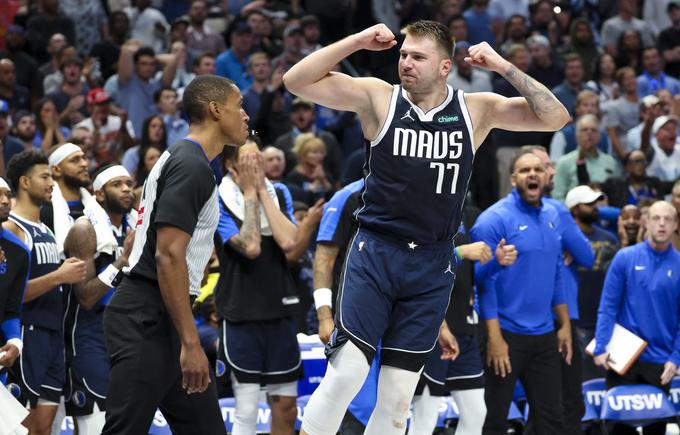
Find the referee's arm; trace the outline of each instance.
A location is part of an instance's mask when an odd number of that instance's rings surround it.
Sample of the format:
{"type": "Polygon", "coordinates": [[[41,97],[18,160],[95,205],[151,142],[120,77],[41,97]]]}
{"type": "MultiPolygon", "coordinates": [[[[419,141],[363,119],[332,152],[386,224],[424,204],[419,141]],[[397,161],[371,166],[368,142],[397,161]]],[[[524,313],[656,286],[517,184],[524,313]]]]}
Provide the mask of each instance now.
{"type": "Polygon", "coordinates": [[[209,366],[207,358],[201,346],[199,337],[191,310],[188,290],[189,286],[188,267],[186,260],[186,253],[191,237],[188,233],[176,227],[168,225],[160,225],[157,231],[157,238],[155,258],[159,285],[162,298],[179,336],[181,342],[180,365],[183,377],[182,386],[189,393],[202,392],[206,390],[210,381],[209,366]]]}

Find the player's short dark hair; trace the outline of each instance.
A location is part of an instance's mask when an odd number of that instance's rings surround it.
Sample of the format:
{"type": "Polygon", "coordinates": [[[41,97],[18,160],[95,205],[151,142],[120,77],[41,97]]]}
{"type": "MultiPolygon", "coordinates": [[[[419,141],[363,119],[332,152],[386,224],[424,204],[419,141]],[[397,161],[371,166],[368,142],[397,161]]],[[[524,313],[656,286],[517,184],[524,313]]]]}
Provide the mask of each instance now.
{"type": "Polygon", "coordinates": [[[15,193],[18,192],[19,182],[20,177],[29,175],[33,167],[37,165],[48,165],[48,158],[42,152],[35,150],[26,150],[14,155],[10,160],[7,167],[7,177],[9,180],[10,185],[15,193]]]}
{"type": "Polygon", "coordinates": [[[232,92],[233,81],[225,78],[214,75],[200,75],[193,79],[184,91],[183,98],[183,108],[190,123],[202,123],[206,117],[208,104],[212,101],[225,103],[232,92]]]}
{"type": "Polygon", "coordinates": [[[154,49],[148,46],[142,46],[134,53],[133,58],[134,63],[137,64],[139,60],[142,56],[149,56],[155,58],[155,54],[154,49]]]}
{"type": "Polygon", "coordinates": [[[402,34],[414,37],[423,38],[428,38],[434,40],[444,55],[444,57],[451,60],[453,55],[454,43],[453,38],[448,28],[439,22],[428,20],[420,20],[407,25],[401,31],[402,34]]]}

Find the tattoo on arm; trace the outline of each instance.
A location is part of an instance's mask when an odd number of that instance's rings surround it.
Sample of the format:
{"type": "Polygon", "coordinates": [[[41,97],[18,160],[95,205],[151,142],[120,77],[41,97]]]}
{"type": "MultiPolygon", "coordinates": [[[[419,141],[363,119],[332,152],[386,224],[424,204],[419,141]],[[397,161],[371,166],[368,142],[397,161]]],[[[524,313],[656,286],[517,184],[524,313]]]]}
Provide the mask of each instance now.
{"type": "Polygon", "coordinates": [[[243,255],[248,251],[248,247],[255,244],[259,245],[261,241],[260,226],[260,212],[259,201],[256,199],[246,199],[244,206],[244,216],[243,223],[240,229],[239,233],[229,239],[230,246],[243,255]]]}
{"type": "Polygon", "coordinates": [[[333,270],[339,249],[335,244],[321,244],[320,242],[317,246],[314,258],[313,267],[313,280],[315,288],[331,288],[333,284],[333,270]]]}
{"type": "Polygon", "coordinates": [[[96,252],[96,234],[93,227],[89,224],[76,223],[72,228],[65,242],[65,249],[69,254],[70,257],[78,258],[86,262],[87,268],[85,281],[80,284],[74,284],[73,286],[77,301],[86,309],[89,309],[110,290],[108,286],[98,279],[93,257],[96,252]]]}
{"type": "Polygon", "coordinates": [[[539,82],[513,66],[506,72],[505,77],[520,93],[526,100],[534,113],[540,118],[544,116],[548,116],[562,110],[562,104],[549,89],[539,82]]]}

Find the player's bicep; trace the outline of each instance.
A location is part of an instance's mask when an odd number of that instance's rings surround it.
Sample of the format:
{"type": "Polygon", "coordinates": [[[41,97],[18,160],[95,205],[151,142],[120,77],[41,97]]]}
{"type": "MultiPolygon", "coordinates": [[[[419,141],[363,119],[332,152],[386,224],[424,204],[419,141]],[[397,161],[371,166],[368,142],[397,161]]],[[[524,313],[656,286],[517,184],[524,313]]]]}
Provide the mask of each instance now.
{"type": "Polygon", "coordinates": [[[326,76],[314,83],[308,85],[296,90],[296,95],[306,99],[311,100],[323,106],[338,110],[356,112],[365,112],[371,109],[371,97],[372,89],[380,86],[389,85],[375,78],[354,78],[344,73],[330,72],[326,76]]]}

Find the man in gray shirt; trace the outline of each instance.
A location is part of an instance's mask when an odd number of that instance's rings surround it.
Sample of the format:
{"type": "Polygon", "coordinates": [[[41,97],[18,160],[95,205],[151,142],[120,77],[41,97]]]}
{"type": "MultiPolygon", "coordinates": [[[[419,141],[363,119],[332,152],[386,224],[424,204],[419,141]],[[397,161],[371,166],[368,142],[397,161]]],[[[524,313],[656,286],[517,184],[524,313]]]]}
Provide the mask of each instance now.
{"type": "Polygon", "coordinates": [[[652,28],[643,20],[636,18],[637,12],[636,0],[618,0],[617,4],[618,8],[618,14],[604,22],[602,29],[602,42],[606,51],[613,55],[617,55],[617,47],[619,38],[624,31],[632,29],[639,33],[642,41],[643,47],[651,47],[655,45],[655,37],[652,28]]]}

